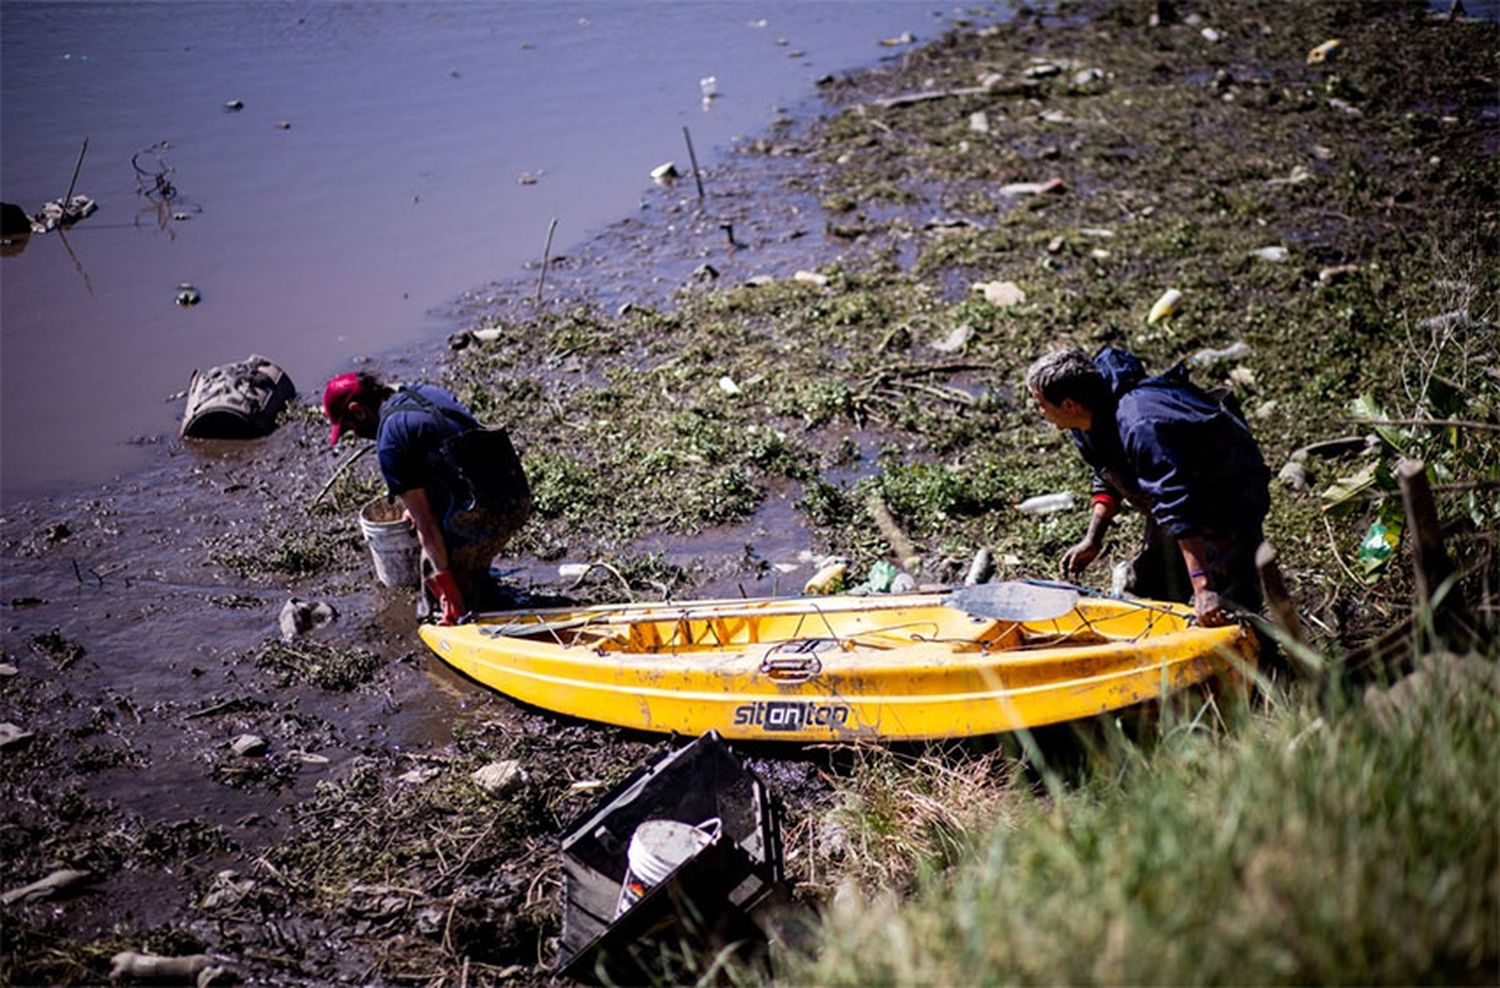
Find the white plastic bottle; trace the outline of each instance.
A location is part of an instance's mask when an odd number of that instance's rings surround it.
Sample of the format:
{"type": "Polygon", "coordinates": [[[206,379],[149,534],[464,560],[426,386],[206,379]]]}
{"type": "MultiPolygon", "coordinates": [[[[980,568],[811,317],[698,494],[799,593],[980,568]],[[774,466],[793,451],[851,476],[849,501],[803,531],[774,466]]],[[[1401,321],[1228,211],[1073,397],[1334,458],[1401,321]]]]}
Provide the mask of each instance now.
{"type": "Polygon", "coordinates": [[[1039,495],[1028,498],[1016,505],[1016,509],[1024,513],[1037,514],[1044,514],[1070,510],[1074,507],[1074,498],[1072,492],[1061,492],[1051,494],[1039,495]]]}

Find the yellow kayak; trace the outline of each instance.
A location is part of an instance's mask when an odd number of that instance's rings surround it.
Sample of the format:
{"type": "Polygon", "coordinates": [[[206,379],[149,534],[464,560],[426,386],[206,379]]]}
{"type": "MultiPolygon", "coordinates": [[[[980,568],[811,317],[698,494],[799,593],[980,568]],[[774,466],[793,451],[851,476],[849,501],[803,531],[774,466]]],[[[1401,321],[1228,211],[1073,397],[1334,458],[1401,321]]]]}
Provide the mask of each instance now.
{"type": "Polygon", "coordinates": [[[1240,627],[1195,627],[1191,608],[1176,604],[1081,597],[1064,598],[1065,612],[1026,621],[1001,608],[966,605],[961,595],[898,594],[632,604],[492,613],[458,626],[423,625],[420,636],[437,655],[462,673],[519,701],[563,714],[634,729],[696,736],[713,729],[726,738],[807,742],[938,739],[995,733],[1088,717],[1160,697],[1227,671],[1242,671],[1256,662],[1255,636],[1240,627]]]}

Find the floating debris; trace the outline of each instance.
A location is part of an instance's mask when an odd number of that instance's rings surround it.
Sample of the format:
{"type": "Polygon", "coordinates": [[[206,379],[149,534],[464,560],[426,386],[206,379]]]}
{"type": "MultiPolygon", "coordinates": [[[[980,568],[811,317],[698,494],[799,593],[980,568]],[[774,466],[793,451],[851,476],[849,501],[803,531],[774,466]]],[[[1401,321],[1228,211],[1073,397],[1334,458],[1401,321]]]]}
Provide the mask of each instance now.
{"type": "Polygon", "coordinates": [[[999,189],[1001,193],[1008,196],[1027,196],[1053,194],[1059,194],[1067,191],[1066,183],[1058,176],[1042,182],[1031,182],[1011,183],[1004,185],[999,189]]]}
{"type": "Polygon", "coordinates": [[[1009,281],[990,281],[973,284],[972,290],[981,293],[987,302],[1001,308],[1014,306],[1024,303],[1027,297],[1025,293],[1016,283],[1009,281]]]}
{"type": "Polygon", "coordinates": [[[191,283],[180,283],[175,298],[176,305],[183,307],[195,306],[201,302],[202,298],[201,294],[191,283]]]}
{"type": "Polygon", "coordinates": [[[1245,341],[1238,341],[1224,348],[1204,348],[1191,355],[1187,360],[1190,367],[1206,367],[1227,361],[1240,360],[1249,356],[1251,352],[1250,346],[1245,341]]]}
{"type": "Polygon", "coordinates": [[[1331,60],[1340,54],[1342,49],[1342,39],[1331,39],[1318,45],[1309,51],[1305,62],[1310,65],[1321,64],[1331,60]]]}
{"type": "Polygon", "coordinates": [[[58,869],[39,881],[9,891],[0,896],[0,903],[7,906],[17,902],[47,899],[69,891],[91,880],[93,876],[90,872],[71,869],[58,869]]]}
{"type": "Polygon", "coordinates": [[[244,107],[245,104],[240,99],[234,99],[226,102],[225,107],[228,111],[235,112],[241,111],[244,107]]]}
{"type": "Polygon", "coordinates": [[[1319,282],[1323,284],[1336,284],[1361,271],[1361,264],[1344,264],[1323,268],[1319,273],[1319,282]]]}
{"type": "Polygon", "coordinates": [[[98,207],[94,200],[85,195],[75,195],[65,200],[60,199],[46,202],[32,218],[31,229],[33,233],[45,233],[60,228],[68,228],[95,212],[98,207]]]}
{"type": "Polygon", "coordinates": [[[265,755],[269,748],[268,742],[259,736],[251,734],[241,734],[231,741],[230,748],[235,755],[242,757],[259,757],[265,755]]]}
{"type": "Polygon", "coordinates": [[[1183,296],[1181,292],[1175,289],[1169,289],[1154,303],[1147,316],[1146,321],[1148,325],[1154,325],[1160,321],[1176,314],[1179,310],[1183,296]]]}

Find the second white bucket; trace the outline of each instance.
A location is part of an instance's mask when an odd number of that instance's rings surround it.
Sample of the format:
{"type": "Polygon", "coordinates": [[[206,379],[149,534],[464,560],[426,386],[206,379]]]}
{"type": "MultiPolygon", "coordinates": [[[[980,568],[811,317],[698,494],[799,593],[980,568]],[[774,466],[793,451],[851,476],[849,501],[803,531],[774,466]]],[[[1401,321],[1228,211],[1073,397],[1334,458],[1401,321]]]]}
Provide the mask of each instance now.
{"type": "Polygon", "coordinates": [[[384,585],[392,587],[416,587],[421,583],[421,549],[415,530],[411,524],[403,518],[403,511],[399,506],[390,504],[384,497],[376,497],[364,505],[359,511],[359,521],[362,533],[371,550],[377,579],[384,585]]]}
{"type": "Polygon", "coordinates": [[[722,828],[721,821],[717,816],[695,826],[677,821],[660,819],[643,821],[633,832],[627,851],[628,868],[617,904],[616,916],[622,915],[638,902],[652,888],[664,880],[678,867],[701,851],[718,838],[722,828]]]}

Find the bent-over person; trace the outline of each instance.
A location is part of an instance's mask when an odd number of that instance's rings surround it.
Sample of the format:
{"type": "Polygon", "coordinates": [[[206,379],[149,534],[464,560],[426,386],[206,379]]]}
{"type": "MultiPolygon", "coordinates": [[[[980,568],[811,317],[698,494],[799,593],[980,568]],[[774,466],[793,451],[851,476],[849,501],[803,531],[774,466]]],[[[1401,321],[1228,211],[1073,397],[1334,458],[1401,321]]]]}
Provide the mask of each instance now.
{"type": "Polygon", "coordinates": [[[1028,370],[1026,385],[1045,418],[1068,434],[1093,472],[1093,510],[1086,535],[1064,555],[1059,568],[1065,579],[1082,573],[1103,549],[1110,526],[1124,502],[1145,514],[1145,546],[1132,562],[1125,590],[1135,596],[1192,602],[1201,624],[1212,626],[1230,622],[1226,607],[1258,612],[1262,598],[1254,559],[1269,506],[1269,471],[1243,417],[1188,380],[1182,368],[1149,377],[1139,359],[1123,349],[1107,346],[1094,359],[1075,347],[1056,350],[1036,360],[1028,370]]]}
{"type": "Polygon", "coordinates": [[[524,475],[518,476],[518,509],[496,524],[469,524],[472,505],[466,503],[470,495],[445,460],[448,441],[457,435],[481,428],[470,412],[451,393],[435,385],[420,383],[394,388],[367,372],[351,372],[334,377],[326,385],[323,400],[325,415],[332,424],[330,445],[337,444],[343,429],[375,442],[380,469],[390,495],[399,500],[415,528],[424,556],[425,588],[438,602],[440,623],[456,623],[472,606],[484,606],[496,590],[488,568],[530,510],[524,475]]]}

